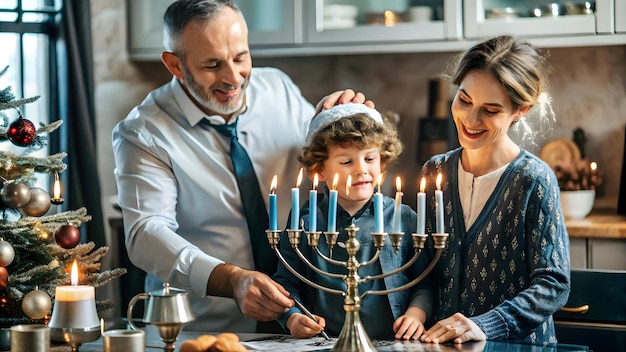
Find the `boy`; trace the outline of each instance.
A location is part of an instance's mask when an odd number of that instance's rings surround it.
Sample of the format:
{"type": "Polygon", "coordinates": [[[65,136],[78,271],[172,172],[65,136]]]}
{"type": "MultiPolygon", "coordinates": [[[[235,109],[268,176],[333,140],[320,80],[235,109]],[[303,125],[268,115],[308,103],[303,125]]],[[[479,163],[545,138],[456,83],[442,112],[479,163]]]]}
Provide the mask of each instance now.
{"type": "MultiPolygon", "coordinates": [[[[372,198],[380,176],[403,150],[395,127],[390,121],[384,121],[378,111],[358,104],[344,104],[321,112],[312,120],[304,147],[298,159],[304,166],[311,178],[317,173],[319,180],[328,183],[325,192],[318,194],[317,228],[311,229],[308,201],[302,208],[300,219],[306,231],[327,231],[329,187],[336,173],[339,177],[336,228],[339,233],[338,242],[343,242],[347,237],[345,228],[353,224],[360,229],[356,235],[361,245],[356,257],[359,262],[364,262],[372,258],[376,251],[370,235],[375,230],[374,209],[372,198]],[[348,190],[346,183],[349,175],[352,181],[348,190]]],[[[273,278],[290,292],[292,298],[300,301],[317,313],[317,323],[305,315],[297,308],[292,308],[277,320],[293,337],[304,338],[316,335],[324,329],[331,335],[338,335],[344,323],[344,296],[331,294],[313,288],[293,276],[283,264],[279,263],[278,271],[273,278]]],[[[417,339],[424,330],[423,325],[427,317],[423,309],[410,305],[415,296],[415,289],[408,289],[391,295],[366,295],[361,302],[360,316],[368,336],[377,339],[417,339]]],[[[388,238],[378,260],[371,264],[360,268],[359,273],[360,278],[390,271],[406,263],[414,254],[410,234],[415,232],[416,214],[409,206],[401,205],[402,230],[405,234],[400,250],[396,255],[388,238]]],[[[290,244],[285,232],[280,240],[280,249],[287,262],[298,272],[317,284],[344,292],[346,286],[341,278],[318,274],[301,261],[290,244]]],[[[372,280],[358,285],[360,295],[367,290],[381,290],[395,288],[412,280],[416,275],[410,269],[381,280],[372,280]]],[[[334,273],[346,273],[345,268],[331,264],[322,259],[303,238],[299,248],[312,264],[324,271],[334,273]]],[[[391,232],[394,200],[384,196],[383,205],[384,232],[391,232]]],[[[339,243],[332,252],[332,259],[344,261],[348,258],[346,252],[339,243]]],[[[321,252],[330,257],[328,246],[322,236],[318,246],[321,252]]]]}

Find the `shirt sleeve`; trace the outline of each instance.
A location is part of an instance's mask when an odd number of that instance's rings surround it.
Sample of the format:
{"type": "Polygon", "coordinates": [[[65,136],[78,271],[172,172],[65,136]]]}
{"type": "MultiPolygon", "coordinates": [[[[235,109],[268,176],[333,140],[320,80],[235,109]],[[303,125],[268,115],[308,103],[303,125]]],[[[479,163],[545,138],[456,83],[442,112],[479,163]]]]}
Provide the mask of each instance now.
{"type": "Polygon", "coordinates": [[[113,143],[116,166],[115,175],[117,183],[119,203],[123,210],[124,222],[128,254],[134,265],[177,287],[188,290],[201,297],[206,296],[206,283],[214,267],[224,262],[206,254],[196,246],[177,234],[176,208],[177,194],[176,179],[171,169],[167,164],[167,159],[154,144],[150,136],[138,122],[125,121],[116,127],[113,133],[113,143]]]}

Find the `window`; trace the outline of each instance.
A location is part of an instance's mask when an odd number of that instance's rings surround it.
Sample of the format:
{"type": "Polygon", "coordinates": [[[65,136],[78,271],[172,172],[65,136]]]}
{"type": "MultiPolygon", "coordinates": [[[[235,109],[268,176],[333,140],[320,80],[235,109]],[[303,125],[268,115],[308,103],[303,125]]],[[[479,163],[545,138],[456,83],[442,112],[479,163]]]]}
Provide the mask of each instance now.
{"type": "MultiPolygon", "coordinates": [[[[56,42],[58,35],[62,0],[1,0],[0,5],[0,47],[2,51],[0,58],[0,70],[9,65],[8,71],[0,78],[0,90],[10,86],[13,94],[16,98],[26,98],[34,96],[41,96],[36,102],[24,105],[19,112],[9,109],[1,111],[9,117],[9,122],[13,121],[21,114],[37,126],[41,123],[48,123],[58,118],[58,95],[56,42]]],[[[40,150],[32,155],[42,157],[59,151],[59,130],[48,135],[48,145],[40,150]]],[[[51,186],[48,175],[42,174],[37,177],[37,186],[47,189],[51,186]]],[[[23,153],[24,148],[14,146],[4,141],[0,146],[4,150],[9,150],[15,153],[23,153]]]]}

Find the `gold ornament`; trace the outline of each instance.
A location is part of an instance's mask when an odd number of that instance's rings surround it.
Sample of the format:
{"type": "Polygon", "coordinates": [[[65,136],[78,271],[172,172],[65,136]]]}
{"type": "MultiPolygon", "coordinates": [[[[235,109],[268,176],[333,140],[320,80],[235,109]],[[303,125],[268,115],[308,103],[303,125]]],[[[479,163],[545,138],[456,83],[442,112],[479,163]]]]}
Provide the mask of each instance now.
{"type": "Polygon", "coordinates": [[[51,299],[48,294],[41,290],[35,289],[24,296],[22,303],[22,309],[25,315],[32,319],[41,319],[48,315],[50,312],[52,304],[51,299]]]}
{"type": "Polygon", "coordinates": [[[23,183],[17,182],[10,182],[12,183],[5,184],[0,192],[0,196],[3,202],[8,206],[12,208],[19,208],[25,205],[29,202],[30,198],[30,190],[28,186],[23,183]]]}
{"type": "Polygon", "coordinates": [[[9,265],[10,265],[14,258],[15,253],[14,249],[10,243],[0,238],[0,267],[5,267],[9,265]]]}
{"type": "Polygon", "coordinates": [[[24,214],[28,216],[39,217],[45,215],[48,211],[50,207],[51,203],[50,194],[49,196],[48,192],[38,187],[34,187],[30,188],[30,194],[31,194],[29,202],[20,209],[24,214]]]}

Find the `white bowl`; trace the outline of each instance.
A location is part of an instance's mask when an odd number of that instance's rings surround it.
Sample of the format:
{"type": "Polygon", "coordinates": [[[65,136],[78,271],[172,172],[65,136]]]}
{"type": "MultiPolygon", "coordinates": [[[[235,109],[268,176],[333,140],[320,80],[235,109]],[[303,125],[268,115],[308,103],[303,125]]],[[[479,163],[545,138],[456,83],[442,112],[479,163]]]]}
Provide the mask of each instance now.
{"type": "Polygon", "coordinates": [[[595,190],[580,190],[578,191],[561,191],[560,196],[563,214],[566,219],[584,219],[590,212],[592,210],[595,198],[595,190]]]}

